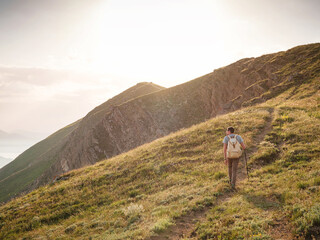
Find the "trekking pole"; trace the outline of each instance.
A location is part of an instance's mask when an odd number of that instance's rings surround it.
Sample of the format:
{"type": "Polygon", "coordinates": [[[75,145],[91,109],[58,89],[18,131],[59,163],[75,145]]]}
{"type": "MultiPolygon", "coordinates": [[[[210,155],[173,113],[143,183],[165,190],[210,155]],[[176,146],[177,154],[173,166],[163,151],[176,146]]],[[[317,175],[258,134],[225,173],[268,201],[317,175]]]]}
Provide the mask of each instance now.
{"type": "Polygon", "coordinates": [[[247,173],[248,179],[249,181],[249,173],[248,168],[247,159],[246,150],[244,150],[245,161],[247,173]]]}

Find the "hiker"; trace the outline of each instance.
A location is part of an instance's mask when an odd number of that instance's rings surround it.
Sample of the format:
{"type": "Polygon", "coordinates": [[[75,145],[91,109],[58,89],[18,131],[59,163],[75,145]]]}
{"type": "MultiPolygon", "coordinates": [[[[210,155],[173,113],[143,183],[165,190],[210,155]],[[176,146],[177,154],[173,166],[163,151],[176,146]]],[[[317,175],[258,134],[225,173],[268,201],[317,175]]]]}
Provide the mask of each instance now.
{"type": "Polygon", "coordinates": [[[243,140],[241,136],[239,135],[234,134],[234,128],[232,127],[228,127],[226,132],[226,136],[225,136],[223,141],[224,147],[224,156],[225,164],[229,166],[228,167],[229,178],[232,189],[235,189],[237,171],[239,160],[241,156],[242,152],[240,145],[241,145],[243,150],[246,148],[243,140]]]}

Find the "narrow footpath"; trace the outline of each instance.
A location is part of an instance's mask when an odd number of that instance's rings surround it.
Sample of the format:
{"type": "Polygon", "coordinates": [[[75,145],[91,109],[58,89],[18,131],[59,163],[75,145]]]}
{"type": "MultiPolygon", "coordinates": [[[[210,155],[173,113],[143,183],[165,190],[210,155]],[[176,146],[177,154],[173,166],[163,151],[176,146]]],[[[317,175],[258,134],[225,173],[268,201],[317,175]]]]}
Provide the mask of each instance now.
{"type": "MultiPolygon", "coordinates": [[[[156,235],[149,238],[148,240],[162,240],[193,239],[197,239],[196,232],[196,223],[204,221],[206,217],[206,213],[213,207],[207,206],[200,210],[192,211],[188,213],[175,219],[175,223],[164,231],[156,235]]],[[[266,123],[264,128],[254,139],[256,144],[251,148],[247,155],[248,159],[258,150],[258,146],[260,142],[264,140],[265,136],[272,130],[272,123],[274,116],[274,109],[269,107],[270,116],[266,123]]],[[[288,223],[286,219],[279,219],[277,225],[274,230],[271,234],[274,239],[292,239],[291,228],[288,223]]],[[[237,181],[241,189],[241,185],[248,181],[247,176],[246,169],[243,161],[240,161],[243,163],[239,165],[238,173],[238,177],[237,181]]],[[[217,198],[216,200],[215,207],[223,202],[228,201],[236,192],[227,192],[217,198]]],[[[253,165],[249,171],[256,170],[262,166],[257,165],[253,165]]]]}

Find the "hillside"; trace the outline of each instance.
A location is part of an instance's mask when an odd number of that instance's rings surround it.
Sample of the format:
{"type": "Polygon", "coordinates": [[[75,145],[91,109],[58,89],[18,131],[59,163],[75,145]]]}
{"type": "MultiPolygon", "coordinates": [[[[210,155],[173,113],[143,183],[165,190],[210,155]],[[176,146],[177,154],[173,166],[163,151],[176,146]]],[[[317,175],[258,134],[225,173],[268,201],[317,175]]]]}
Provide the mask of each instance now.
{"type": "Polygon", "coordinates": [[[55,239],[178,239],[318,239],[320,235],[320,140],[317,134],[320,130],[320,76],[319,57],[311,70],[316,74],[306,79],[299,78],[299,84],[289,87],[277,96],[265,102],[210,119],[203,123],[187,128],[91,166],[72,171],[64,175],[56,182],[38,189],[22,197],[15,199],[0,207],[0,239],[32,239],[36,238],[55,239]],[[248,147],[250,177],[248,181],[243,166],[240,170],[240,181],[237,192],[231,192],[227,182],[226,167],[223,163],[222,142],[226,127],[231,125],[235,126],[237,132],[242,135],[248,147]]]}
{"type": "Polygon", "coordinates": [[[299,86],[305,79],[309,79],[319,73],[320,44],[308,44],[310,45],[299,46],[284,52],[266,55],[256,58],[243,59],[206,75],[183,84],[168,89],[164,89],[154,84],[139,84],[103,104],[92,111],[84,118],[64,128],[27,150],[11,163],[0,170],[0,201],[4,201],[24,190],[29,191],[52,181],[56,176],[73,169],[88,165],[130,150],[145,143],[179,130],[204,121],[213,117],[250,105],[263,102],[273,97],[292,86],[299,86]]]}
{"type": "MultiPolygon", "coordinates": [[[[105,102],[90,112],[83,118],[59,130],[42,141],[36,144],[21,154],[13,161],[11,163],[0,169],[0,202],[5,201],[15,195],[30,188],[30,185],[46,171],[57,161],[57,157],[71,137],[74,131],[83,131],[84,127],[90,128],[89,122],[93,124],[98,121],[101,117],[108,112],[114,107],[136,97],[164,89],[164,88],[152,83],[139,83],[105,102]]],[[[55,177],[52,175],[51,180],[55,177]]]]}
{"type": "Polygon", "coordinates": [[[56,176],[68,171],[91,164],[106,158],[110,158],[146,143],[167,135],[180,129],[189,127],[211,118],[249,105],[263,102],[273,97],[292,86],[298,86],[306,79],[318,74],[317,61],[320,57],[320,44],[311,44],[294,48],[287,51],[266,55],[256,58],[243,59],[223,68],[218,69],[213,72],[183,84],[132,99],[121,104],[114,105],[106,114],[101,114],[99,109],[94,110],[92,114],[83,120],[81,125],[72,133],[61,151],[56,152],[55,162],[35,181],[30,189],[34,189],[51,181],[56,176]]]}

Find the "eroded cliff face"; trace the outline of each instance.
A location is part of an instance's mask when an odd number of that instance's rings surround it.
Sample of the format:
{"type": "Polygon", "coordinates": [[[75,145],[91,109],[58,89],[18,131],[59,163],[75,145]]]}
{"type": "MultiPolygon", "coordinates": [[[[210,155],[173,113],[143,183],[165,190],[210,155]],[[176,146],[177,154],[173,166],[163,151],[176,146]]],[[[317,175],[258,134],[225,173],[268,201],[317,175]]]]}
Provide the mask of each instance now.
{"type": "MultiPolygon", "coordinates": [[[[243,59],[228,66],[218,69],[213,72],[183,84],[136,98],[119,105],[114,105],[111,110],[99,115],[88,116],[78,129],[71,134],[63,150],[59,154],[56,161],[49,170],[33,186],[38,186],[44,183],[48,183],[55,176],[76,168],[82,167],[119,154],[183,128],[199,123],[215,116],[239,109],[244,106],[267,100],[268,99],[291,86],[303,81],[305,75],[300,73],[311,63],[305,59],[319,58],[320,44],[317,51],[309,52],[300,49],[305,46],[274,54],[265,55],[258,58],[243,59]],[[96,119],[91,122],[91,118],[96,119]]],[[[305,74],[312,76],[306,69],[305,74]]]]}
{"type": "MultiPolygon", "coordinates": [[[[97,124],[100,122],[104,115],[111,111],[115,106],[120,105],[128,101],[144,95],[159,91],[165,88],[150,82],[143,82],[137,84],[112,98],[92,110],[83,118],[76,122],[73,126],[73,130],[68,132],[63,138],[57,138],[53,145],[48,148],[38,150],[37,154],[33,154],[34,161],[41,162],[51,162],[50,167],[38,177],[35,180],[32,184],[27,187],[27,191],[31,190],[45,183],[52,181],[54,178],[62,173],[78,167],[94,163],[97,159],[93,151],[92,156],[85,159],[79,157],[79,162],[73,165],[72,161],[68,161],[64,155],[68,152],[74,155],[77,151],[77,156],[81,156],[83,147],[92,146],[96,140],[88,137],[97,124]],[[65,151],[65,149],[70,149],[73,151],[65,151]]],[[[50,145],[46,139],[39,143],[45,146],[50,145]]],[[[23,155],[30,155],[27,149],[27,151],[21,155],[21,161],[23,161],[23,155]]],[[[56,132],[64,131],[65,130],[63,129],[56,132]]],[[[27,172],[28,168],[23,170],[27,172]]]]}

